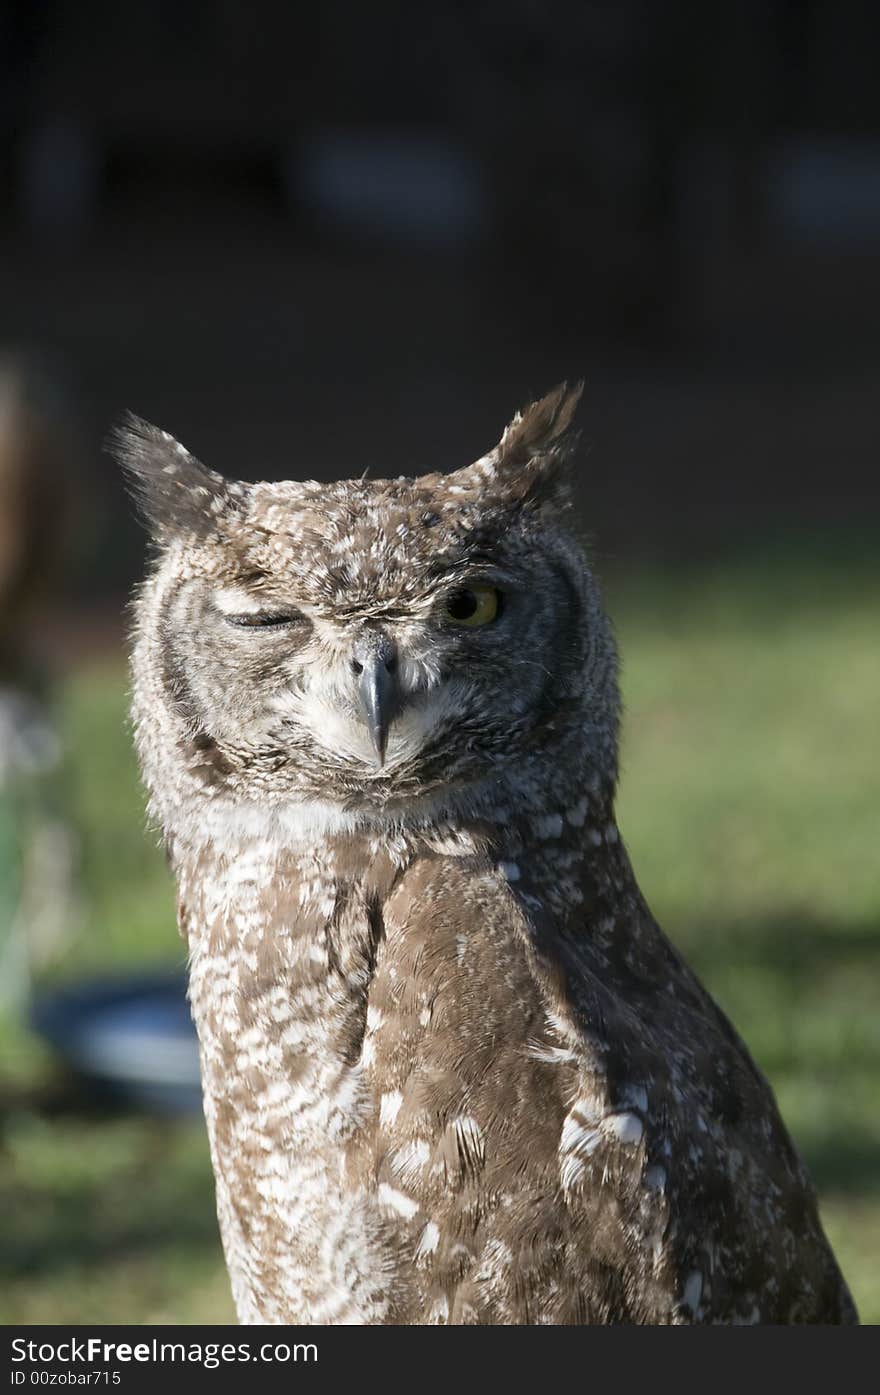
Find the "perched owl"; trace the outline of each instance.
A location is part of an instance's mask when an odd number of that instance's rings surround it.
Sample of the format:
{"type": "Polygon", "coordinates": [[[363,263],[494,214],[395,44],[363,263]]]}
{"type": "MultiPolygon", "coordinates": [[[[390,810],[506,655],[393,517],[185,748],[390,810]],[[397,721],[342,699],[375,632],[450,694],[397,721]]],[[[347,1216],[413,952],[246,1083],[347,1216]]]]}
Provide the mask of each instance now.
{"type": "Polygon", "coordinates": [[[340,483],[232,483],[207,470],[166,433],[132,418],[117,443],[158,546],[158,561],[137,602],[133,666],[136,739],[151,799],[177,879],[223,1242],[241,1322],[339,1324],[854,1323],[856,1311],[818,1220],[815,1196],[766,1083],[734,1030],[660,931],[640,893],[615,821],[619,703],[615,647],[591,568],[566,523],[566,460],[578,391],[560,387],[513,418],[495,449],[454,474],[340,483]]]}

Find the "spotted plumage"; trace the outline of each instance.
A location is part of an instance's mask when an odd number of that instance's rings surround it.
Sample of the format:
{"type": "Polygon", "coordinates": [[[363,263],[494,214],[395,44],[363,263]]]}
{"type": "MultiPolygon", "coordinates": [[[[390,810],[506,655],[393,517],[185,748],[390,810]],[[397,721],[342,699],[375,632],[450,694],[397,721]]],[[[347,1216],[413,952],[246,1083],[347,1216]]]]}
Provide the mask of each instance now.
{"type": "Polygon", "coordinates": [[[819,1223],[814,1195],[766,1083],[733,1029],[662,934],[641,896],[614,818],[619,704],[614,643],[589,563],[566,523],[566,460],[577,393],[561,387],[517,416],[493,451],[455,474],[331,484],[232,484],[205,469],[166,434],[133,418],[118,443],[159,548],[156,565],[137,602],[133,712],[152,813],[162,828],[177,880],[224,1246],[240,1320],[250,1323],[723,1323],[854,1322],[854,1308],[819,1223]]]}

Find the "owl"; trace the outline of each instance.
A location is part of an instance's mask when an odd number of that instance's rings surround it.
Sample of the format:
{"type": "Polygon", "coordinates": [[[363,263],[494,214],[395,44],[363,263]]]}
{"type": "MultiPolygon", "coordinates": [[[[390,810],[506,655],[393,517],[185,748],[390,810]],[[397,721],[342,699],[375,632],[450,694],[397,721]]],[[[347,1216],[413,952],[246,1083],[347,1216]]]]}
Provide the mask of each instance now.
{"type": "Polygon", "coordinates": [[[223,1244],[239,1318],[245,1324],[654,1324],[856,1322],[854,1306],[819,1222],[815,1195],[765,1081],[733,1028],[659,929],[639,890],[614,814],[620,705],[614,640],[588,558],[567,522],[571,422],[580,390],[561,386],[513,417],[495,448],[454,473],[336,483],[242,483],[213,474],[163,431],[131,417],[115,441],[156,544],[156,562],[137,599],[133,655],[134,730],[150,801],[176,877],[223,1244]]]}

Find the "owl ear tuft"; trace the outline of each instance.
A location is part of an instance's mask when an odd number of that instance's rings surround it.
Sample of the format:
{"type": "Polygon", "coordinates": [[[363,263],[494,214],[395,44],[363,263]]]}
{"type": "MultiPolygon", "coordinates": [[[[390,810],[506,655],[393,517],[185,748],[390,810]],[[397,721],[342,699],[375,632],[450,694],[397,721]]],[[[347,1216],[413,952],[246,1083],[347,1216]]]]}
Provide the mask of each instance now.
{"type": "Polygon", "coordinates": [[[522,500],[534,503],[564,502],[566,494],[565,465],[577,440],[570,427],[584,387],[582,380],[571,387],[565,381],[540,399],[531,403],[515,416],[505,430],[495,452],[496,457],[495,468],[497,475],[508,483],[522,500]]]}
{"type": "Polygon", "coordinates": [[[160,541],[183,532],[205,537],[216,531],[220,520],[245,498],[245,489],[241,484],[227,480],[203,465],[166,432],[128,412],[107,439],[107,449],[118,461],[126,473],[131,491],[143,519],[152,536],[160,541]]]}
{"type": "Polygon", "coordinates": [[[569,429],[584,387],[581,381],[571,387],[564,382],[541,398],[533,402],[515,415],[494,449],[473,464],[458,472],[456,478],[460,484],[478,488],[485,495],[497,490],[503,500],[518,506],[566,505],[569,500],[565,465],[577,439],[569,429]]]}

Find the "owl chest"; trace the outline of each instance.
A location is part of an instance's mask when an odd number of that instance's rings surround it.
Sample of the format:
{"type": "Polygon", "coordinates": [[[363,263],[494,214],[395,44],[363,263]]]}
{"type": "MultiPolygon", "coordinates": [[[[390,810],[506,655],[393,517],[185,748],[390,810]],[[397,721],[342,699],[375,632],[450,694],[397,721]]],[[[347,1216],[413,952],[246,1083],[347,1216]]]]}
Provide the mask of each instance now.
{"type": "Polygon", "coordinates": [[[391,1116],[418,1119],[438,1130],[449,1113],[483,1096],[498,1101],[500,1080],[544,1092],[540,1069],[531,1069],[523,1044],[538,1041],[546,1030],[546,1003],[494,886],[457,888],[440,880],[432,889],[405,882],[382,908],[380,923],[366,898],[330,889],[321,897],[297,895],[289,917],[261,918],[240,894],[234,909],[227,898],[218,909],[205,905],[191,931],[190,999],[200,1039],[205,1089],[216,1099],[226,1127],[239,1118],[242,1132],[266,1145],[295,1139],[301,1157],[309,1139],[333,1165],[359,1141],[374,1141],[381,1150],[384,1124],[391,1116]]]}
{"type": "MultiPolygon", "coordinates": [[[[516,1190],[526,1162],[537,1187],[552,1173],[568,1087],[563,1071],[528,1055],[546,1033],[546,1006],[503,898],[494,882],[458,878],[456,869],[432,866],[430,875],[405,876],[376,916],[369,897],[327,888],[319,896],[290,893],[288,915],[256,915],[259,893],[204,906],[192,926],[190,995],[201,1044],[204,1093],[223,1239],[240,1313],[245,1321],[379,1322],[427,1312],[440,1290],[478,1260],[461,1237],[475,1204],[483,1216],[480,1246],[489,1242],[496,1220],[486,1217],[488,1196],[502,1224],[505,1195],[516,1190]]],[[[276,911],[289,902],[276,880],[271,906],[276,911]]]]}
{"type": "Polygon", "coordinates": [[[381,1322],[386,1301],[365,1196],[346,1181],[346,1146],[370,1113],[370,1097],[359,1058],[366,1009],[364,967],[369,958],[370,921],[362,905],[338,905],[329,888],[295,878],[277,866],[231,888],[201,877],[200,895],[189,899],[185,926],[190,944],[190,1000],[200,1042],[204,1104],[214,1167],[221,1232],[240,1317],[247,1322],[381,1322]],[[356,1255],[349,1281],[340,1278],[350,1246],[356,1255]]]}

